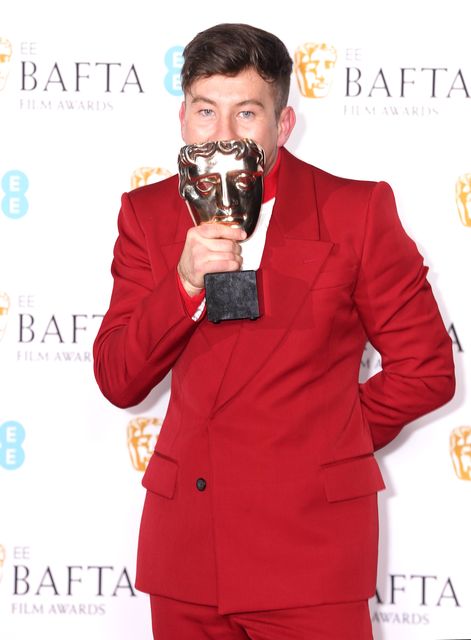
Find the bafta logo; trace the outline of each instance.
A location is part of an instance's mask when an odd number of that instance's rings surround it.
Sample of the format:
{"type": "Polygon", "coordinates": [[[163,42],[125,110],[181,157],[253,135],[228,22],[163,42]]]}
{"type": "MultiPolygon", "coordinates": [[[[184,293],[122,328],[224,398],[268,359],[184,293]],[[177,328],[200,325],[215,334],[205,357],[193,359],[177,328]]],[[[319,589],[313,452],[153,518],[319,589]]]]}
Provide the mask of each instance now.
{"type": "Polygon", "coordinates": [[[463,426],[455,429],[451,432],[450,439],[450,452],[455,472],[459,479],[471,481],[471,427],[467,426],[463,426]]]}
{"type": "Polygon", "coordinates": [[[139,471],[145,471],[148,463],[153,453],[161,429],[162,421],[156,418],[151,418],[137,417],[130,421],[127,428],[127,436],[128,448],[132,463],[134,468],[139,471]]]}
{"type": "Polygon", "coordinates": [[[303,96],[310,98],[322,98],[326,97],[332,84],[334,71],[337,58],[337,53],[335,48],[324,43],[320,44],[316,43],[307,43],[302,45],[296,50],[294,63],[296,76],[299,88],[303,96]]]}
{"type": "Polygon", "coordinates": [[[171,172],[163,168],[157,167],[140,167],[133,172],[131,178],[131,188],[134,189],[149,184],[155,183],[171,176],[171,172]]]}
{"type": "Polygon", "coordinates": [[[2,581],[3,575],[3,569],[5,561],[6,555],[6,551],[4,546],[0,544],[0,582],[2,581]]]}
{"type": "Polygon", "coordinates": [[[4,89],[6,85],[10,69],[10,65],[12,54],[12,46],[9,40],[3,37],[0,37],[0,91],[4,89]]]}
{"type": "Polygon", "coordinates": [[[10,301],[8,296],[5,292],[0,292],[0,342],[5,334],[7,324],[8,316],[10,305],[10,301]]]}
{"type": "Polygon", "coordinates": [[[456,201],[461,221],[465,226],[471,227],[471,172],[463,175],[457,180],[456,187],[456,201]]]}

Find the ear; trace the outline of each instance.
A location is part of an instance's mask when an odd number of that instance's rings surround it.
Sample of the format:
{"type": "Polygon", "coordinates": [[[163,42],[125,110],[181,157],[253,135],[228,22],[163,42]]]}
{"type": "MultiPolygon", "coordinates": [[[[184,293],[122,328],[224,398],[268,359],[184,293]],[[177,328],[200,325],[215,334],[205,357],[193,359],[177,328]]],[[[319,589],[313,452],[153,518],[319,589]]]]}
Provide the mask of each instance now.
{"type": "Polygon", "coordinates": [[[184,100],[181,104],[179,112],[179,117],[181,130],[181,134],[183,141],[185,138],[185,133],[184,135],[185,129],[185,117],[186,109],[185,102],[184,100]]]}
{"type": "Polygon", "coordinates": [[[282,111],[279,118],[277,126],[278,128],[278,133],[277,146],[280,147],[284,146],[291,134],[296,122],[296,116],[293,108],[287,105],[282,111]]]}

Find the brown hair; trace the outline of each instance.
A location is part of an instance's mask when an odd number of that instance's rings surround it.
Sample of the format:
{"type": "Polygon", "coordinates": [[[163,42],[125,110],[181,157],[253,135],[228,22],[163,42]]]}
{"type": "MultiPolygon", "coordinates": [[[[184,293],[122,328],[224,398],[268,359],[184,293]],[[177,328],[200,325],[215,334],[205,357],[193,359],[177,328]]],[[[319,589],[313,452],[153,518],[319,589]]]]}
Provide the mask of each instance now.
{"type": "Polygon", "coordinates": [[[192,83],[197,79],[218,74],[233,77],[245,69],[252,68],[266,81],[273,85],[276,104],[275,110],[277,118],[287,103],[293,62],[283,42],[273,34],[246,24],[225,23],[217,25],[199,33],[188,44],[183,51],[184,61],[181,73],[181,84],[185,94],[190,88],[192,83]]]}

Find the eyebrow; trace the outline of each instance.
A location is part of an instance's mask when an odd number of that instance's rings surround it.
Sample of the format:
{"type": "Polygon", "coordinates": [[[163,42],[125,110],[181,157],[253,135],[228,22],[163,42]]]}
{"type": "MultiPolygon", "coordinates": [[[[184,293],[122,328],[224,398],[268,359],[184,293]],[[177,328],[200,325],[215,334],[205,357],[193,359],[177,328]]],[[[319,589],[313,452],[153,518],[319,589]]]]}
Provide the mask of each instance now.
{"type": "MultiPolygon", "coordinates": [[[[249,105],[254,105],[258,106],[263,109],[265,109],[265,105],[261,101],[254,99],[248,99],[240,102],[235,105],[237,107],[241,107],[249,105]]],[[[216,101],[210,99],[204,96],[198,95],[194,95],[196,96],[192,96],[191,104],[202,102],[213,105],[213,106],[217,106],[216,101]]]]}

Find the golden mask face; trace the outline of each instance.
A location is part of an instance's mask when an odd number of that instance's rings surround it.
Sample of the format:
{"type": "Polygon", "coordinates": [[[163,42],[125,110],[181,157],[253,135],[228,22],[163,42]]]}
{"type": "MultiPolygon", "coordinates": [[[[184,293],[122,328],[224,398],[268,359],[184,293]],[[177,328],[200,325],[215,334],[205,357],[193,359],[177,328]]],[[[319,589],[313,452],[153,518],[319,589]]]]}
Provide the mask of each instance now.
{"type": "Polygon", "coordinates": [[[162,421],[156,418],[150,418],[138,417],[128,422],[127,435],[128,448],[132,463],[135,469],[144,472],[153,453],[157,442],[161,427],[162,421]]]}
{"type": "Polygon", "coordinates": [[[243,228],[249,237],[254,230],[258,220],[263,196],[263,176],[265,155],[263,149],[251,139],[237,139],[226,141],[210,141],[200,144],[187,145],[181,148],[178,160],[180,178],[179,183],[180,195],[186,200],[195,224],[216,222],[243,228]]]}
{"type": "Polygon", "coordinates": [[[10,42],[7,38],[0,37],[0,91],[5,87],[8,77],[10,69],[10,63],[12,55],[12,47],[10,42]]]}
{"type": "Polygon", "coordinates": [[[461,221],[466,226],[471,227],[471,172],[463,175],[457,180],[456,187],[456,201],[461,221]]]}
{"type": "Polygon", "coordinates": [[[335,48],[324,43],[320,44],[314,43],[307,43],[302,45],[296,50],[294,63],[296,76],[299,88],[303,96],[310,98],[324,98],[328,93],[332,83],[335,66],[337,58],[337,53],[335,48]]]}
{"type": "Polygon", "coordinates": [[[171,176],[171,172],[163,168],[157,167],[140,167],[133,172],[131,178],[131,188],[134,189],[149,184],[153,184],[171,176]]]}
{"type": "Polygon", "coordinates": [[[459,479],[471,481],[471,427],[463,426],[453,430],[450,436],[450,452],[455,472],[459,479]]]}
{"type": "Polygon", "coordinates": [[[10,306],[10,301],[8,296],[5,292],[0,292],[0,340],[2,339],[5,333],[8,319],[8,315],[10,306]]]}

